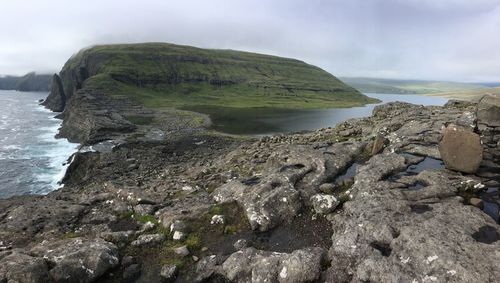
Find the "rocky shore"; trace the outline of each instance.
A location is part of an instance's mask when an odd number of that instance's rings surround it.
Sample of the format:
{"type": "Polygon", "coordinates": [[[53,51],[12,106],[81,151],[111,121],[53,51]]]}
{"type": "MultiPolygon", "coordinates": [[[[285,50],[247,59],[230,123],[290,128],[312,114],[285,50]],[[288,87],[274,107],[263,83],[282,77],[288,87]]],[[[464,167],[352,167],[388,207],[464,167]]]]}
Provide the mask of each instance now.
{"type": "MultiPolygon", "coordinates": [[[[500,170],[500,97],[484,97],[479,104],[451,101],[443,107],[426,107],[397,102],[375,107],[372,117],[345,121],[335,127],[311,132],[260,138],[230,136],[208,130],[209,120],[203,115],[177,110],[161,111],[148,109],[125,98],[102,95],[98,89],[87,88],[75,92],[68,101],[51,102],[64,109],[61,135],[84,145],[73,158],[64,180],[65,187],[44,196],[21,196],[0,201],[0,282],[497,282],[500,277],[500,228],[498,221],[500,170]],[[474,153],[474,138],[460,138],[477,134],[482,156],[474,170],[462,169],[461,157],[474,153]],[[442,137],[448,130],[456,135],[450,146],[442,137]],[[442,151],[449,155],[443,164],[442,151]]],[[[52,91],[57,94],[59,82],[56,78],[52,91]]]]}

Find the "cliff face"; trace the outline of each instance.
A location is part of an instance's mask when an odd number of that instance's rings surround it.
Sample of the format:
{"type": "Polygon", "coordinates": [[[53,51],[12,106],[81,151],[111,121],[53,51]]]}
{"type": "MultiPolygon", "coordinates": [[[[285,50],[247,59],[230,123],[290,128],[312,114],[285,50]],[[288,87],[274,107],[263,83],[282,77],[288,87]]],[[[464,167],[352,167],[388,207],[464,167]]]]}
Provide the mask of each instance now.
{"type": "MultiPolygon", "coordinates": [[[[240,107],[244,106],[251,107],[260,106],[267,107],[304,108],[332,106],[349,106],[367,103],[371,100],[340,81],[332,75],[316,67],[297,60],[272,56],[228,50],[213,50],[159,43],[115,45],[98,46],[80,51],[67,62],[59,74],[63,88],[58,88],[49,96],[49,100],[64,101],[59,98],[52,100],[50,96],[64,96],[67,102],[77,90],[90,86],[101,89],[108,94],[120,94],[127,95],[149,106],[164,106],[203,105],[207,104],[240,107]]],[[[61,108],[48,102],[47,106],[52,109],[61,108]]]]}
{"type": "Polygon", "coordinates": [[[10,90],[27,91],[49,91],[50,89],[51,76],[44,74],[37,74],[33,72],[21,77],[13,76],[9,76],[0,78],[0,89],[10,90]]]}
{"type": "Polygon", "coordinates": [[[52,80],[51,92],[47,99],[41,104],[56,112],[62,112],[64,109],[66,102],[66,98],[60,77],[56,74],[54,74],[52,80]]]}

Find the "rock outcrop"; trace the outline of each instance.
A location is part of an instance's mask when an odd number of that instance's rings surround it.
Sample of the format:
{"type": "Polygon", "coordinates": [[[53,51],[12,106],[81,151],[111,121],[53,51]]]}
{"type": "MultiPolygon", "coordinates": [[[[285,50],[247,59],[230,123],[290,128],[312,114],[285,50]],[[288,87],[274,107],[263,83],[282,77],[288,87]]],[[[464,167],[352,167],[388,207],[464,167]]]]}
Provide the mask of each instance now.
{"type": "Polygon", "coordinates": [[[56,74],[54,74],[52,80],[51,92],[49,96],[47,98],[42,104],[43,105],[55,112],[61,112],[64,110],[66,103],[66,98],[62,84],[61,78],[56,74]]]}
{"type": "Polygon", "coordinates": [[[483,126],[494,127],[500,127],[500,99],[499,95],[495,95],[489,94],[481,98],[479,102],[477,107],[478,123],[483,126]]]}
{"type": "Polygon", "coordinates": [[[450,124],[445,128],[442,139],[439,144],[439,148],[440,154],[447,168],[458,171],[468,173],[475,173],[479,167],[483,157],[483,148],[481,144],[480,136],[472,131],[472,129],[459,126],[454,124],[450,124]]]}
{"type": "Polygon", "coordinates": [[[35,72],[31,72],[21,77],[13,76],[0,77],[0,89],[6,90],[30,91],[35,92],[45,92],[50,91],[51,81],[51,75],[41,74],[36,74],[35,72]]]}
{"type": "Polygon", "coordinates": [[[498,150],[500,147],[500,106],[500,95],[487,95],[481,99],[477,106],[477,123],[478,131],[481,135],[481,140],[484,148],[483,159],[478,175],[487,177],[493,180],[489,182],[489,185],[496,187],[500,187],[500,179],[497,174],[500,174],[500,151],[498,150]]]}
{"type": "Polygon", "coordinates": [[[164,116],[126,100],[122,103],[113,104],[121,98],[102,96],[87,89],[76,91],[65,109],[83,107],[74,113],[63,113],[67,129],[75,129],[73,134],[90,143],[75,156],[65,179],[65,187],[44,196],[24,196],[0,201],[0,281],[53,282],[119,282],[127,280],[141,282],[496,282],[500,275],[500,242],[498,176],[495,160],[499,153],[497,127],[484,123],[480,109],[473,103],[451,102],[443,107],[393,103],[377,106],[372,117],[348,120],[336,126],[312,132],[258,138],[236,138],[186,126],[174,128],[179,112],[168,113],[164,116]],[[461,125],[468,134],[476,130],[481,136],[485,156],[476,173],[460,173],[446,168],[439,147],[445,127],[450,124],[461,125]],[[106,119],[119,121],[115,113],[133,124],[131,132],[116,130],[109,125],[93,132],[78,126],[79,120],[106,126],[106,119]],[[130,122],[127,113],[152,114],[160,123],[130,122]],[[80,111],[95,118],[72,116],[80,111]],[[381,144],[373,155],[373,143],[381,144]],[[101,102],[113,109],[99,108],[101,102]]]}

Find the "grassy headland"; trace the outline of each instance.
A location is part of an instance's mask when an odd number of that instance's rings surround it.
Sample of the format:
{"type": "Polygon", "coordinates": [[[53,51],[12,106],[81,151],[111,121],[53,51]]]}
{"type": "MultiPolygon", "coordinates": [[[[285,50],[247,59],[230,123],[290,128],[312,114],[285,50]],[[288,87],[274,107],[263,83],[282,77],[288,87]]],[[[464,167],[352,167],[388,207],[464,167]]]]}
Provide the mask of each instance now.
{"type": "MultiPolygon", "coordinates": [[[[309,108],[350,107],[375,102],[322,69],[294,59],[230,50],[220,50],[206,49],[162,43],[145,43],[139,44],[105,45],[92,47],[81,51],[67,62],[61,73],[72,73],[71,77],[84,77],[80,87],[99,89],[107,94],[128,96],[148,107],[159,108],[177,108],[203,105],[245,108],[250,107],[293,108],[309,108]]],[[[74,88],[71,82],[63,76],[65,90],[74,88]]]]}

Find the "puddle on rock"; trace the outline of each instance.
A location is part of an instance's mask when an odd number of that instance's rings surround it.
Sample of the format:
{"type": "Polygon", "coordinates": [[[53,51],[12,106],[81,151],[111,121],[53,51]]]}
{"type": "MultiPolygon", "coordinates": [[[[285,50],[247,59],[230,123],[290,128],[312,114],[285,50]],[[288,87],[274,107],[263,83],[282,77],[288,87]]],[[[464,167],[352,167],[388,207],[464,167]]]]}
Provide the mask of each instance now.
{"type": "Polygon", "coordinates": [[[486,225],[487,226],[480,227],[479,231],[475,232],[472,236],[476,241],[487,244],[491,244],[499,240],[500,239],[500,235],[494,227],[486,225]]]}
{"type": "Polygon", "coordinates": [[[411,211],[417,213],[417,214],[421,214],[426,212],[434,210],[433,209],[433,208],[426,204],[412,204],[411,206],[410,204],[411,211]]]}
{"type": "Polygon", "coordinates": [[[424,158],[424,160],[416,164],[412,165],[409,166],[406,170],[406,175],[416,175],[425,170],[442,169],[446,168],[442,160],[432,158],[428,156],[424,158]]]}
{"type": "Polygon", "coordinates": [[[334,183],[339,183],[339,184],[347,180],[349,180],[353,179],[356,174],[357,170],[357,169],[360,165],[359,163],[355,162],[353,164],[349,166],[347,170],[342,174],[336,177],[334,183]]]}
{"type": "Polygon", "coordinates": [[[491,217],[498,223],[499,223],[500,219],[500,193],[498,188],[488,188],[486,191],[480,194],[480,198],[482,199],[483,203],[483,208],[482,210],[491,217]]]}
{"type": "MultiPolygon", "coordinates": [[[[400,172],[389,177],[388,180],[392,181],[396,181],[404,176],[414,176],[420,173],[425,170],[429,170],[444,169],[445,166],[442,160],[436,159],[428,156],[422,157],[407,153],[401,153],[402,156],[405,157],[406,162],[410,164],[405,171],[400,172]],[[411,164],[416,161],[418,163],[411,164]]],[[[427,186],[424,182],[418,181],[407,187],[407,189],[414,190],[419,190],[427,186]]]]}

